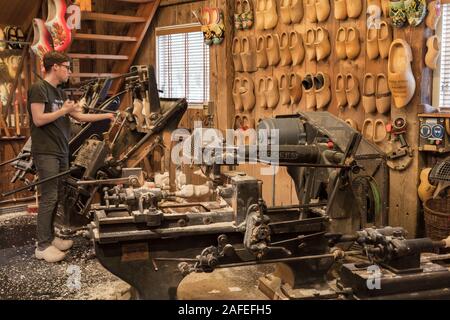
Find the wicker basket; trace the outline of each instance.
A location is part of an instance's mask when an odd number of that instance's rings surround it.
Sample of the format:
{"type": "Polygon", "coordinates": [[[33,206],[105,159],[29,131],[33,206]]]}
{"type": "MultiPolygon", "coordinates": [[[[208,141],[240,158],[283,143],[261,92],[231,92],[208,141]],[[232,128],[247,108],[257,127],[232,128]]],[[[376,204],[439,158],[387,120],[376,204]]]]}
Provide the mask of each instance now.
{"type": "Polygon", "coordinates": [[[434,240],[442,240],[450,235],[450,197],[439,199],[430,199],[424,203],[424,212],[425,224],[426,232],[427,236],[434,240]]]}

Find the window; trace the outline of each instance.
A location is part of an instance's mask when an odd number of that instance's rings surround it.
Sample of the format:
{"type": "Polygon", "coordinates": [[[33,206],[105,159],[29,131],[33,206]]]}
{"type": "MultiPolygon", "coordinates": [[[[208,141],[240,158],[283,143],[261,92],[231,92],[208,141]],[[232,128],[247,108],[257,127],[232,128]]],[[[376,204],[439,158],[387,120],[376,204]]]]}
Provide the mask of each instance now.
{"type": "Polygon", "coordinates": [[[209,62],[209,47],[204,44],[202,31],[201,33],[199,25],[183,25],[174,27],[156,29],[157,63],[158,88],[164,91],[161,96],[167,98],[186,98],[189,104],[206,104],[209,100],[210,73],[209,62]]]}
{"type": "Polygon", "coordinates": [[[440,25],[437,30],[437,33],[440,37],[440,67],[435,70],[433,84],[436,89],[433,98],[433,106],[441,108],[450,108],[450,4],[441,4],[442,15],[441,18],[440,25]]]}

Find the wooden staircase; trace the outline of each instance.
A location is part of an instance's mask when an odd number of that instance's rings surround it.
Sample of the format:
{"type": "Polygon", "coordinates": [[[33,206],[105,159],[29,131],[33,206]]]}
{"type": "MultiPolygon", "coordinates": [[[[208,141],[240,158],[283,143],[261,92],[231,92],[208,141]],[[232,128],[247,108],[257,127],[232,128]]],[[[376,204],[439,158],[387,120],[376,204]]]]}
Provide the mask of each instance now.
{"type": "MultiPolygon", "coordinates": [[[[107,77],[114,77],[128,72],[131,66],[159,5],[161,0],[108,0],[106,7],[113,7],[114,3],[129,3],[127,10],[134,8],[135,14],[121,15],[102,12],[94,12],[82,11],[81,15],[82,25],[82,30],[73,34],[73,41],[70,49],[68,53],[71,58],[80,60],[80,66],[79,70],[75,70],[71,77],[77,79],[86,80],[90,78],[107,77]],[[97,33],[92,29],[100,29],[101,31],[115,29],[114,24],[120,24],[121,30],[125,30],[124,34],[104,34],[108,32],[97,33]],[[100,47],[106,48],[107,45],[114,46],[114,52],[97,52],[100,47]],[[82,63],[86,60],[95,61],[103,61],[106,63],[82,63]],[[92,25],[101,26],[92,28],[92,25]],[[90,28],[86,28],[88,24],[90,28]]],[[[123,82],[122,77],[114,81],[110,90],[110,94],[114,94],[118,92],[123,82]]],[[[93,8],[93,10],[98,10],[98,8],[93,8]]],[[[78,64],[74,62],[74,67],[78,64]]]]}

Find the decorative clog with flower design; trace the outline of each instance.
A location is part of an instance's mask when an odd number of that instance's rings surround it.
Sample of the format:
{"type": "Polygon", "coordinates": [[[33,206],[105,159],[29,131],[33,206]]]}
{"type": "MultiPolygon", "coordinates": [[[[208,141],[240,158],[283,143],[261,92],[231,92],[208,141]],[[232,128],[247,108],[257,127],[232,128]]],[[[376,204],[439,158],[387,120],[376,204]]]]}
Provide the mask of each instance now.
{"type": "Polygon", "coordinates": [[[408,23],[412,26],[414,27],[419,25],[425,18],[427,10],[427,5],[426,0],[405,0],[404,3],[407,16],[408,23]]]}
{"type": "Polygon", "coordinates": [[[223,20],[223,14],[220,8],[203,7],[201,10],[201,20],[202,26],[201,30],[202,30],[204,36],[204,40],[205,44],[209,45],[216,44],[222,44],[224,37],[224,32],[225,28],[223,20]]]}
{"type": "Polygon", "coordinates": [[[254,20],[254,16],[251,4],[252,3],[248,0],[243,0],[242,3],[242,8],[243,8],[241,16],[242,25],[242,29],[245,30],[250,29],[253,25],[254,20]]]}
{"type": "Polygon", "coordinates": [[[33,41],[31,45],[31,49],[37,57],[38,56],[42,61],[43,56],[48,52],[53,50],[50,43],[51,36],[49,32],[46,28],[43,19],[34,18],[32,24],[33,22],[33,27],[34,37],[33,41]]]}
{"type": "Polygon", "coordinates": [[[54,50],[59,51],[65,51],[69,46],[71,42],[71,30],[69,29],[65,19],[66,8],[66,4],[65,0],[48,0],[48,16],[45,25],[49,31],[52,37],[53,41],[53,46],[54,50]]]}
{"type": "Polygon", "coordinates": [[[400,28],[404,26],[407,22],[407,15],[405,7],[404,2],[403,0],[391,0],[389,4],[389,15],[392,21],[392,25],[395,27],[400,28]]]}
{"type": "Polygon", "coordinates": [[[242,18],[241,19],[243,9],[241,0],[237,0],[236,3],[235,8],[236,12],[234,14],[234,21],[235,29],[237,30],[241,30],[243,29],[242,18]]]}

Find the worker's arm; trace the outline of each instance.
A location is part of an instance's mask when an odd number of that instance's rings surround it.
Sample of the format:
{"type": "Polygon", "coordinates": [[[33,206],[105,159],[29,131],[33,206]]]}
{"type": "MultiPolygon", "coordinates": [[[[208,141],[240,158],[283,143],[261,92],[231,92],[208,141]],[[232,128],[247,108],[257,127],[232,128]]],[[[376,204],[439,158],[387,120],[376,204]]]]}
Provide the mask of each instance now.
{"type": "Polygon", "coordinates": [[[81,122],[94,122],[107,119],[112,120],[115,118],[115,115],[111,113],[99,114],[85,114],[81,112],[77,109],[76,111],[70,113],[70,116],[77,120],[81,122]]]}
{"type": "Polygon", "coordinates": [[[49,113],[45,113],[45,103],[31,103],[31,108],[32,118],[33,122],[36,127],[40,127],[50,123],[63,116],[67,114],[75,111],[79,107],[73,101],[67,100],[59,110],[49,113]]]}

